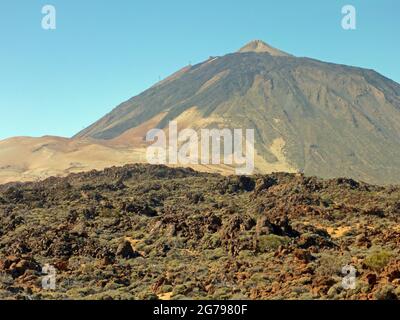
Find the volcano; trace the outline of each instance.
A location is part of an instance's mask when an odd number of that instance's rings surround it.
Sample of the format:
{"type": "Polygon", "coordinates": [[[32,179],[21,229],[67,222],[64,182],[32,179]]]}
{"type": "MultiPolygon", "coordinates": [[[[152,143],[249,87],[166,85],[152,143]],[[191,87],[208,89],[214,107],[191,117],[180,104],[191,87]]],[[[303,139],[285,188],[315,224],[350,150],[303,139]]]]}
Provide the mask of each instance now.
{"type": "MultiPolygon", "coordinates": [[[[255,129],[256,172],[267,173],[280,171],[299,172],[324,178],[347,177],[372,183],[385,184],[400,183],[400,85],[372,70],[324,62],[309,58],[297,57],[273,47],[258,39],[249,43],[236,52],[219,57],[212,57],[202,63],[187,66],[140,94],[123,103],[99,120],[70,139],[56,139],[51,143],[33,139],[35,147],[24,151],[24,168],[16,159],[20,146],[7,140],[0,143],[8,146],[0,152],[5,156],[0,162],[0,176],[7,176],[4,171],[17,173],[16,178],[24,175],[34,177],[41,171],[41,178],[50,173],[60,175],[74,163],[74,170],[87,170],[131,162],[142,162],[129,153],[143,154],[145,133],[152,128],[167,129],[169,121],[177,121],[180,128],[202,129],[207,128],[234,128],[255,129]],[[42,152],[45,148],[47,160],[30,168],[29,158],[33,151],[42,152]],[[61,166],[59,161],[52,161],[55,157],[69,159],[61,166]],[[60,167],[56,172],[48,166],[54,162],[60,167]]],[[[226,169],[206,167],[208,171],[223,171],[226,169]]]]}

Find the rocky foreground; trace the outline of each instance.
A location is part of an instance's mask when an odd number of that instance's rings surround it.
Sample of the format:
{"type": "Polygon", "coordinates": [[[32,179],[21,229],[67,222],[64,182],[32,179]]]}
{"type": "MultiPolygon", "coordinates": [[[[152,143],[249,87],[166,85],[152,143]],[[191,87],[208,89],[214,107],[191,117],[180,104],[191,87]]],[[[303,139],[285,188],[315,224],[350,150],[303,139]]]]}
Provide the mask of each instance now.
{"type": "Polygon", "coordinates": [[[162,166],[130,165],[124,167],[71,175],[65,178],[50,178],[42,182],[4,185],[0,187],[0,298],[5,299],[395,299],[400,298],[400,187],[378,187],[347,179],[323,180],[291,174],[278,174],[250,177],[225,177],[215,174],[199,173],[189,169],[173,169],[162,166]],[[47,263],[55,267],[56,290],[42,288],[43,268],[47,263]],[[344,289],[342,267],[349,265],[356,269],[354,289],[344,289]]]}

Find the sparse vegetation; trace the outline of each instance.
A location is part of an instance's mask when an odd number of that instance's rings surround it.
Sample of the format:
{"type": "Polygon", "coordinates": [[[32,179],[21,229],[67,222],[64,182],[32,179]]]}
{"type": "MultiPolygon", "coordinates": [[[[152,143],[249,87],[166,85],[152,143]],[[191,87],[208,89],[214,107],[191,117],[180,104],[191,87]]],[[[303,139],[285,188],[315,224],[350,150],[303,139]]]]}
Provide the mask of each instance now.
{"type": "Polygon", "coordinates": [[[393,257],[393,252],[389,251],[390,250],[374,248],[368,255],[364,261],[367,267],[375,271],[380,271],[387,266],[390,261],[393,257]]]}
{"type": "Polygon", "coordinates": [[[174,169],[161,166],[133,165],[123,167],[72,175],[65,178],[52,178],[41,182],[0,186],[0,291],[0,298],[13,299],[263,299],[391,299],[399,297],[400,273],[399,251],[400,217],[396,210],[400,193],[400,187],[390,187],[390,192],[385,188],[344,180],[325,180],[284,173],[244,178],[194,172],[189,169],[174,169]],[[49,263],[57,269],[56,291],[41,289],[42,267],[49,263]],[[352,265],[357,271],[357,289],[345,291],[342,286],[342,269],[343,265],[352,265]],[[364,214],[367,207],[381,209],[384,214],[364,214]]]}

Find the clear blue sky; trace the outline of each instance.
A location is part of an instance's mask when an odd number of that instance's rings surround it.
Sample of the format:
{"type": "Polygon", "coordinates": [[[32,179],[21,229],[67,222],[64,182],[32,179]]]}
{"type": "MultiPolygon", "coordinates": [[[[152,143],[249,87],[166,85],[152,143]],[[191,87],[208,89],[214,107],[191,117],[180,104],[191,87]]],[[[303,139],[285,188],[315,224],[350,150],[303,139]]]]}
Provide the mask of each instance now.
{"type": "Polygon", "coordinates": [[[394,0],[273,0],[108,0],[28,0],[0,0],[0,139],[12,136],[28,135],[32,136],[51,135],[71,136],[108,112],[118,104],[142,91],[190,62],[194,64],[214,55],[222,55],[236,50],[252,39],[261,39],[273,46],[299,56],[307,56],[327,61],[371,68],[400,83],[400,0],[394,0]],[[44,4],[53,4],[57,10],[57,30],[47,32],[41,28],[41,9],[44,4]],[[357,10],[357,31],[346,31],[341,28],[341,7],[347,4],[353,4],[357,10]]]}

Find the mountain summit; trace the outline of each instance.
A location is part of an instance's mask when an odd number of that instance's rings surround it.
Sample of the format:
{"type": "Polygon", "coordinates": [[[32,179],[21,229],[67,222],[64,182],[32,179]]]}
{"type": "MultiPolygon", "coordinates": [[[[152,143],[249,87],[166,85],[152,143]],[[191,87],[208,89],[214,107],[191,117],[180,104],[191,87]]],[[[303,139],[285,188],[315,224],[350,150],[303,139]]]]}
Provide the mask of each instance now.
{"type": "Polygon", "coordinates": [[[277,49],[270,46],[264,42],[260,40],[253,40],[247,44],[238,51],[240,53],[250,52],[261,53],[268,53],[273,56],[290,56],[289,54],[277,49]]]}

